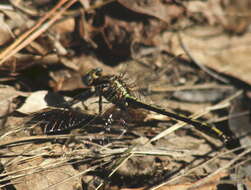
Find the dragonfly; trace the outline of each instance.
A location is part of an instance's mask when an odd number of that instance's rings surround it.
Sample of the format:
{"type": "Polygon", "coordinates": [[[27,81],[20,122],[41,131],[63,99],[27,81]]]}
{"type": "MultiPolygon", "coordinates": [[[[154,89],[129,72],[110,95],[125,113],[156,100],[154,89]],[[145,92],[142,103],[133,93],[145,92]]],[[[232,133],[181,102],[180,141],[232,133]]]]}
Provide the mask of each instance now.
{"type": "Polygon", "coordinates": [[[178,120],[194,126],[199,129],[209,129],[223,141],[226,143],[230,141],[232,138],[219,129],[205,122],[201,122],[195,119],[190,118],[181,114],[168,111],[164,109],[156,107],[140,101],[134,94],[132,90],[128,84],[127,84],[123,78],[123,75],[104,75],[102,68],[95,68],[90,71],[85,75],[82,78],[83,83],[89,87],[94,87],[95,91],[99,98],[99,113],[102,113],[102,98],[104,97],[107,101],[112,103],[118,107],[122,110],[126,110],[129,108],[137,109],[138,108],[144,109],[163,115],[167,116],[176,120],[178,120]]]}
{"type": "Polygon", "coordinates": [[[87,99],[96,94],[99,98],[98,106],[99,104],[99,114],[95,115],[87,114],[83,112],[75,111],[69,107],[78,102],[75,100],[67,104],[67,108],[60,109],[58,108],[47,108],[37,112],[31,115],[30,118],[26,124],[32,124],[37,123],[43,130],[44,134],[50,134],[70,130],[74,128],[79,128],[87,126],[89,124],[101,124],[105,126],[111,125],[112,121],[113,121],[111,117],[102,117],[102,107],[103,97],[109,102],[113,103],[114,105],[122,110],[127,111],[132,108],[133,109],[139,108],[151,111],[184,122],[200,129],[209,129],[217,136],[226,143],[230,141],[231,137],[228,136],[223,132],[219,129],[205,122],[201,122],[195,119],[190,118],[181,114],[168,111],[164,109],[142,102],[135,96],[133,91],[131,87],[124,79],[123,75],[104,75],[102,68],[95,68],[90,71],[82,77],[82,81],[85,85],[89,87],[89,91],[87,91],[81,96],[87,99]],[[94,91],[90,88],[94,87],[94,91]]]}

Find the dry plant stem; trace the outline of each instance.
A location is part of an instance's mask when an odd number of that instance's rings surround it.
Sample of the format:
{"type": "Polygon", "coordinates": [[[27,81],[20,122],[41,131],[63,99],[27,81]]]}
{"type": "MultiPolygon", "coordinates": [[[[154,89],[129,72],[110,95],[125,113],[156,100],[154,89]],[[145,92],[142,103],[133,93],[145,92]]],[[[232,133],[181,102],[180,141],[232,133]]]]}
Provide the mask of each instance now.
{"type": "Polygon", "coordinates": [[[134,153],[130,153],[130,154],[121,160],[120,162],[115,168],[109,175],[108,177],[111,177],[125,162],[126,164],[126,160],[127,161],[134,156],[134,153]]]}
{"type": "MultiPolygon", "coordinates": [[[[200,117],[213,110],[220,109],[218,108],[226,107],[227,104],[232,100],[242,94],[242,91],[238,91],[233,95],[219,103],[206,109],[207,110],[203,110],[197,113],[192,115],[191,118],[196,119],[199,117],[200,117]]],[[[162,132],[154,137],[146,143],[150,143],[159,139],[179,129],[185,125],[187,124],[183,122],[178,122],[178,123],[167,129],[162,132]]]]}
{"type": "Polygon", "coordinates": [[[4,4],[0,5],[0,10],[6,10],[9,11],[7,10],[12,11],[14,10],[12,6],[8,5],[2,5],[4,4]]]}
{"type": "MultiPolygon", "coordinates": [[[[35,26],[34,26],[29,30],[15,40],[13,43],[0,53],[0,65],[2,64],[12,56],[25,47],[34,40],[38,37],[50,27],[58,20],[59,20],[61,16],[70,6],[74,4],[78,0],[61,0],[55,7],[37,22],[35,26]]],[[[84,11],[89,11],[104,5],[111,2],[116,1],[114,0],[108,0],[108,1],[100,3],[95,6],[91,7],[84,11]]]]}
{"type": "MultiPolygon", "coordinates": [[[[16,162],[16,160],[19,160],[21,158],[18,156],[14,158],[3,164],[4,167],[6,167],[16,162]]],[[[20,152],[20,156],[25,155],[23,154],[27,151],[25,150],[23,150],[21,154],[20,152]]],[[[28,149],[33,145],[30,145],[26,148],[28,149]]],[[[31,158],[33,157],[31,156],[27,159],[31,158]]],[[[22,159],[24,160],[28,158],[26,158],[22,159]]],[[[6,154],[3,155],[6,156],[6,154]]],[[[36,155],[35,156],[36,158],[36,155]]]]}
{"type": "MultiPolygon", "coordinates": [[[[60,162],[56,162],[44,164],[41,166],[35,166],[29,167],[19,170],[6,173],[0,175],[1,177],[5,177],[4,179],[0,180],[0,182],[3,182],[7,180],[11,180],[20,178],[24,177],[28,175],[32,175],[36,173],[37,173],[51,169],[70,164],[68,159],[65,156],[63,160],[61,158],[60,162]],[[25,172],[25,174],[17,174],[21,172],[25,172]],[[15,176],[12,174],[16,174],[15,176]]],[[[51,186],[46,188],[46,189],[50,189],[56,186],[69,180],[79,176],[89,171],[94,170],[100,166],[95,166],[90,168],[78,174],[66,179],[65,180],[51,186]]],[[[20,162],[21,164],[24,159],[23,159],[18,161],[20,162]]],[[[42,153],[41,155],[37,155],[36,157],[43,155],[42,153]]],[[[0,186],[1,187],[7,186],[6,185],[6,184],[2,186],[0,186]]]]}
{"type": "MultiPolygon", "coordinates": [[[[24,128],[22,127],[18,127],[20,128],[7,132],[1,136],[0,135],[0,140],[4,140],[2,139],[8,136],[13,134],[17,134],[19,132],[24,130],[24,128]]],[[[1,148],[1,143],[0,146],[1,148]]]]}
{"type": "Polygon", "coordinates": [[[159,87],[157,86],[149,86],[149,90],[152,92],[173,92],[185,90],[195,90],[208,89],[212,88],[219,89],[231,89],[231,87],[227,85],[219,85],[208,83],[210,84],[196,85],[188,85],[173,87],[171,86],[163,87],[163,85],[159,87]]]}
{"type": "Polygon", "coordinates": [[[251,158],[247,159],[246,159],[239,163],[231,167],[230,169],[237,168],[245,164],[246,164],[246,163],[251,161],[251,158]]]}
{"type": "Polygon", "coordinates": [[[10,2],[15,9],[19,9],[20,10],[26,14],[30,16],[39,16],[39,14],[38,10],[34,9],[31,9],[22,5],[22,2],[19,0],[14,0],[10,1],[10,2]]]}
{"type": "MultiPolygon", "coordinates": [[[[59,185],[68,181],[76,177],[78,177],[90,171],[95,171],[96,168],[101,167],[98,165],[96,166],[94,166],[85,170],[86,171],[81,172],[78,174],[70,177],[58,183],[52,185],[46,188],[44,188],[44,190],[46,189],[46,190],[54,188],[58,185],[59,185]]],[[[98,187],[97,189],[101,187],[103,184],[102,182],[98,187]]]]}
{"type": "Polygon", "coordinates": [[[10,53],[11,50],[15,48],[15,46],[16,46],[24,40],[34,31],[42,25],[45,21],[51,17],[54,12],[64,4],[67,0],[61,0],[53,9],[38,21],[35,26],[34,26],[29,30],[22,35],[18,38],[6,49],[0,54],[0,59],[3,59],[6,55],[10,53]]]}
{"type": "MultiPolygon", "coordinates": [[[[11,153],[13,154],[4,154],[4,156],[0,156],[0,158],[4,157],[4,158],[8,157],[9,158],[14,157],[12,158],[17,158],[23,156],[21,157],[26,157],[23,159],[21,160],[26,160],[37,157],[37,156],[41,156],[41,155],[49,157],[50,156],[52,155],[49,153],[43,153],[39,155],[36,153],[25,153],[15,154],[11,153]]],[[[14,160],[14,159],[10,161],[12,162],[7,162],[7,164],[3,164],[4,168],[5,167],[14,163],[15,163],[14,160]]],[[[56,157],[54,156],[58,156],[58,157],[63,155],[62,153],[60,154],[55,154],[54,152],[53,156],[56,157]]],[[[47,147],[43,147],[41,150],[47,149],[51,147],[48,146],[47,147]]]]}
{"type": "Polygon", "coordinates": [[[250,113],[250,111],[244,111],[236,114],[234,114],[230,116],[229,115],[227,116],[221,117],[217,119],[214,120],[214,123],[225,121],[231,118],[231,119],[240,117],[241,116],[248,116],[250,113]]]}
{"type": "MultiPolygon", "coordinates": [[[[71,137],[73,135],[56,135],[50,136],[42,135],[40,136],[34,136],[19,138],[5,142],[5,143],[0,144],[0,149],[3,148],[15,146],[19,146],[25,144],[27,144],[34,141],[44,140],[48,140],[63,139],[67,139],[71,137]]],[[[73,137],[85,140],[90,137],[76,136],[76,135],[73,137]]],[[[98,146],[102,148],[106,148],[102,146],[94,143],[92,143],[88,141],[87,143],[91,143],[93,145],[98,146]]]]}
{"type": "Polygon", "coordinates": [[[188,189],[191,190],[197,188],[197,187],[202,185],[206,183],[206,182],[210,180],[211,177],[215,175],[228,168],[240,159],[247,154],[251,152],[251,148],[250,148],[246,150],[245,151],[238,155],[227,164],[224,166],[218,169],[214,172],[209,175],[193,185],[188,189]]]}
{"type": "Polygon", "coordinates": [[[20,178],[26,176],[30,175],[51,169],[66,165],[67,165],[71,164],[67,162],[70,160],[66,159],[65,160],[61,160],[60,162],[44,164],[42,169],[40,166],[33,166],[29,167],[19,170],[11,172],[8,172],[0,175],[2,177],[7,177],[2,179],[1,178],[0,182],[3,182],[7,180],[12,180],[20,178]],[[24,172],[25,170],[25,174],[17,174],[20,172],[24,172]],[[16,174],[14,177],[13,174],[16,174]]]}
{"type": "Polygon", "coordinates": [[[225,83],[230,83],[228,82],[230,81],[225,78],[216,73],[209,69],[205,66],[204,65],[197,62],[189,52],[188,48],[185,45],[182,40],[180,32],[177,32],[178,40],[183,50],[190,59],[193,62],[202,70],[219,81],[225,83]]]}
{"type": "MultiPolygon", "coordinates": [[[[113,168],[112,172],[107,176],[110,177],[125,163],[136,154],[141,154],[145,155],[145,152],[141,153],[136,150],[137,148],[136,144],[135,146],[127,148],[126,150],[125,148],[125,151],[119,153],[124,154],[129,154],[126,157],[122,158],[120,160],[116,160],[118,161],[114,164],[114,170],[113,168]]],[[[97,190],[103,186],[104,184],[105,183],[101,183],[96,189],[97,190]]],[[[163,154],[161,155],[166,155],[173,156],[173,154],[163,154]]],[[[147,154],[150,155],[158,155],[153,153],[154,154],[147,154]]]]}
{"type": "MultiPolygon", "coordinates": [[[[134,156],[134,152],[133,154],[132,151],[134,147],[133,145],[133,147],[129,147],[125,152],[126,154],[128,151],[128,155],[126,157],[122,158],[115,162],[117,163],[114,164],[114,168],[108,176],[109,177],[110,177],[127,161],[132,157],[134,156]]],[[[97,190],[101,188],[104,184],[105,183],[101,183],[95,190],[97,190]]]]}
{"type": "Polygon", "coordinates": [[[163,186],[171,183],[172,182],[176,181],[182,177],[186,176],[196,171],[196,170],[205,166],[211,162],[219,158],[224,156],[224,155],[233,153],[233,152],[247,148],[249,147],[237,147],[237,148],[230,150],[226,152],[220,154],[216,156],[211,159],[206,161],[198,166],[195,167],[187,171],[186,173],[182,172],[178,173],[178,175],[167,181],[152,188],[151,189],[151,190],[155,190],[163,186]]]}
{"type": "Polygon", "coordinates": [[[22,35],[16,40],[6,49],[0,54],[0,65],[16,53],[25,47],[31,42],[48,29],[52,24],[56,22],[65,11],[73,4],[78,0],[71,0],[69,1],[65,0],[61,0],[51,11],[38,21],[38,23],[33,27],[22,35]],[[62,7],[65,3],[67,4],[63,7],[62,7]],[[60,7],[61,9],[57,11],[60,7]]]}
{"type": "Polygon", "coordinates": [[[48,187],[42,189],[42,190],[46,190],[55,189],[56,186],[62,184],[66,182],[82,175],[88,172],[93,171],[99,166],[94,166],[92,167],[91,167],[83,171],[76,175],[70,177],[64,180],[59,182],[59,183],[54,184],[48,187]]]}

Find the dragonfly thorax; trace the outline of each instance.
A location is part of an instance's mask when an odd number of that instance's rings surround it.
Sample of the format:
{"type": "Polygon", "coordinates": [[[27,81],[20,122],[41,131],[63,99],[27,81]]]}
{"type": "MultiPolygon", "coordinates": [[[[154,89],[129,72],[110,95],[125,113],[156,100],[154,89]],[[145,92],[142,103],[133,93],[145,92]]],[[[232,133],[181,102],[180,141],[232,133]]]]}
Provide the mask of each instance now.
{"type": "Polygon", "coordinates": [[[88,73],[83,80],[87,86],[93,86],[98,95],[102,96],[109,101],[123,109],[124,109],[128,106],[127,99],[127,98],[131,98],[135,99],[133,95],[132,96],[132,91],[123,78],[123,76],[119,75],[107,75],[103,76],[100,70],[96,69],[94,69],[88,73]]]}
{"type": "MultiPolygon", "coordinates": [[[[107,83],[100,88],[101,92],[102,95],[109,101],[119,106],[120,107],[124,108],[128,106],[127,102],[127,98],[130,97],[132,97],[130,88],[127,85],[120,76],[115,76],[110,75],[112,76],[106,76],[110,78],[108,83],[107,83]]],[[[99,88],[98,86],[97,88],[99,88]]]]}

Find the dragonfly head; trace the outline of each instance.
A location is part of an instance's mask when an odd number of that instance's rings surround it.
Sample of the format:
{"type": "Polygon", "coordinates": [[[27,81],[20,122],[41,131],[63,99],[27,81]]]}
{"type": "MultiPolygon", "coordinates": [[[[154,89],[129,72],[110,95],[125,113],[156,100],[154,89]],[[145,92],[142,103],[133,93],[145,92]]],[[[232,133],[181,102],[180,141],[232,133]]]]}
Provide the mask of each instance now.
{"type": "Polygon", "coordinates": [[[85,75],[82,77],[82,81],[85,85],[90,86],[92,86],[95,80],[99,78],[101,75],[102,77],[102,71],[104,71],[100,68],[96,68],[94,69],[93,69],[85,75]]]}

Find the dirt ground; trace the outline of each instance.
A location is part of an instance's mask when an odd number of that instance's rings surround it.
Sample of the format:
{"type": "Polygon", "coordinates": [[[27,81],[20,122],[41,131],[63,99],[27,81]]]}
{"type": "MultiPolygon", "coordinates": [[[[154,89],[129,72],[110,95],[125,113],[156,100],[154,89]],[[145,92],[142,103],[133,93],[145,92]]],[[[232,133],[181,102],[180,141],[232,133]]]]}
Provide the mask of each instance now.
{"type": "Polygon", "coordinates": [[[251,189],[250,177],[251,173],[250,159],[251,145],[250,101],[251,69],[251,2],[247,0],[134,0],[60,0],[56,1],[40,0],[2,0],[0,4],[0,105],[0,188],[4,190],[58,190],[105,189],[140,190],[147,189],[170,190],[232,190],[251,189]],[[116,76],[123,81],[115,84],[124,92],[123,83],[140,102],[206,124],[202,126],[194,126],[142,108],[128,107],[124,109],[110,102],[104,95],[98,93],[98,89],[84,83],[88,72],[96,68],[101,68],[104,76],[116,76]],[[100,112],[100,95],[104,96],[100,112]]]}

